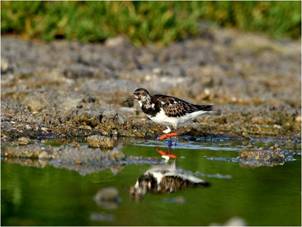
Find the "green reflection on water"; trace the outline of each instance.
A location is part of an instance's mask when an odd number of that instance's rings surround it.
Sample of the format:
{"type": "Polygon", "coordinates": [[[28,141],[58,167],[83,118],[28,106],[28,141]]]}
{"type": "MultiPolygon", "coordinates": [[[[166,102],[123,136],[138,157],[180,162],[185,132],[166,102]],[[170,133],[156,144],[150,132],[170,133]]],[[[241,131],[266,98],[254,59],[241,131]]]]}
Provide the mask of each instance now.
{"type": "MultiPolygon", "coordinates": [[[[224,223],[231,217],[238,216],[244,219],[248,225],[300,225],[301,213],[300,203],[301,199],[300,175],[301,171],[300,160],[288,162],[281,166],[252,168],[241,167],[238,163],[208,160],[203,156],[211,156],[236,157],[238,152],[176,149],[174,153],[178,156],[177,167],[196,172],[207,174],[215,174],[230,175],[232,179],[205,178],[213,184],[208,188],[195,188],[171,194],[156,195],[152,194],[147,194],[142,201],[135,201],[130,198],[128,193],[129,187],[134,184],[138,176],[151,167],[147,165],[128,165],[115,175],[109,170],[94,173],[86,176],[82,176],[75,172],[48,166],[42,169],[32,167],[28,167],[2,162],[2,184],[1,188],[2,196],[2,225],[208,225],[212,223],[224,223]],[[120,206],[114,210],[106,210],[100,207],[94,202],[93,197],[101,187],[115,186],[118,190],[122,199],[120,206]],[[100,213],[113,216],[113,221],[92,221],[90,217],[92,213],[100,213]],[[186,200],[183,204],[165,202],[167,198],[173,198],[181,195],[186,200]]],[[[123,149],[126,154],[148,156],[158,156],[152,147],[127,146],[123,149]]]]}

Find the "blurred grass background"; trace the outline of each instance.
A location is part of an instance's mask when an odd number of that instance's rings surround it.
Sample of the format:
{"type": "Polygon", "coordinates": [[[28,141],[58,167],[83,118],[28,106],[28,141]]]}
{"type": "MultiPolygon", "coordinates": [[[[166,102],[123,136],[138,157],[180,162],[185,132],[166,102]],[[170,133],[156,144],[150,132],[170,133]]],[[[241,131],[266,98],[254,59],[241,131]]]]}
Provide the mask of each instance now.
{"type": "Polygon", "coordinates": [[[21,35],[24,38],[36,38],[48,41],[58,38],[62,38],[70,40],[78,40],[84,42],[96,42],[103,41],[110,37],[114,37],[122,34],[127,36],[133,43],[138,45],[153,42],[167,44],[173,41],[180,40],[198,35],[201,20],[205,20],[224,27],[231,27],[246,31],[262,32],[274,38],[300,38],[301,19],[300,2],[255,2],[160,2],[64,2],[5,2],[1,1],[1,30],[2,34],[8,33],[21,35]]]}

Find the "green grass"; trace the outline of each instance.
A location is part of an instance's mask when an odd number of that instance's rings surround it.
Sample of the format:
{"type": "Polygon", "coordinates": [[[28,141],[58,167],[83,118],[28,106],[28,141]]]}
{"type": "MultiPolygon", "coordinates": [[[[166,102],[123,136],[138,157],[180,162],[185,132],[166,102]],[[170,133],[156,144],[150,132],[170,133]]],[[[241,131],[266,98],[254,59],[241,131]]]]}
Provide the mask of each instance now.
{"type": "Polygon", "coordinates": [[[227,27],[234,27],[246,31],[253,31],[265,33],[275,38],[300,38],[300,33],[301,21],[300,2],[1,2],[1,29],[2,33],[11,33],[18,34],[26,38],[36,38],[49,41],[58,38],[64,38],[70,40],[78,40],[84,42],[99,42],[118,35],[127,35],[134,44],[144,44],[150,42],[166,44],[176,40],[181,40],[187,37],[192,37],[198,35],[199,21],[204,20],[211,21],[219,25],[227,27]]]}

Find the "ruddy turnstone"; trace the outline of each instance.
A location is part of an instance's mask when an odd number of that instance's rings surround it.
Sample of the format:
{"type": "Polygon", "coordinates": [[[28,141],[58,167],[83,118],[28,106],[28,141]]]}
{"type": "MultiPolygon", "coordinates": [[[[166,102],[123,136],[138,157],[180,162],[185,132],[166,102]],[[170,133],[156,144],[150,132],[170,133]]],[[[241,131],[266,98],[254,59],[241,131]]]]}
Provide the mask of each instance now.
{"type": "Polygon", "coordinates": [[[133,92],[134,97],[138,102],[142,110],[148,117],[148,118],[157,123],[165,125],[167,128],[163,131],[164,135],[160,136],[159,139],[162,140],[170,137],[177,136],[176,132],[171,133],[170,125],[176,130],[178,125],[194,119],[201,115],[212,111],[212,105],[199,105],[193,104],[179,98],[171,96],[157,94],[152,96],[146,89],[142,88],[138,88],[133,92]]]}
{"type": "Polygon", "coordinates": [[[196,177],[192,174],[182,169],[176,168],[175,160],[172,164],[157,165],[152,167],[139,177],[134,186],[130,188],[130,194],[135,197],[141,197],[148,192],[157,193],[169,193],[178,191],[184,189],[188,187],[205,187],[210,185],[208,182],[196,177]]]}

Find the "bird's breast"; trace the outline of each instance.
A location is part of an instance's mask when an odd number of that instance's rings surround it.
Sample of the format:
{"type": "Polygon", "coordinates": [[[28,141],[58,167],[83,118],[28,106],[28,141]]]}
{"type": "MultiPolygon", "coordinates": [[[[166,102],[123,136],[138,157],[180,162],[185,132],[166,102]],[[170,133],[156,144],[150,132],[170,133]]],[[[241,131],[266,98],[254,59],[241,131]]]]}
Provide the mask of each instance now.
{"type": "Polygon", "coordinates": [[[142,106],[142,109],[145,114],[150,118],[150,117],[154,117],[157,113],[158,111],[154,104],[153,103],[151,104],[146,104],[142,106]]]}
{"type": "Polygon", "coordinates": [[[150,119],[156,123],[167,125],[165,124],[171,124],[173,125],[177,123],[177,119],[176,118],[167,116],[163,109],[161,109],[161,110],[154,115],[155,116],[150,116],[150,119]]]}

